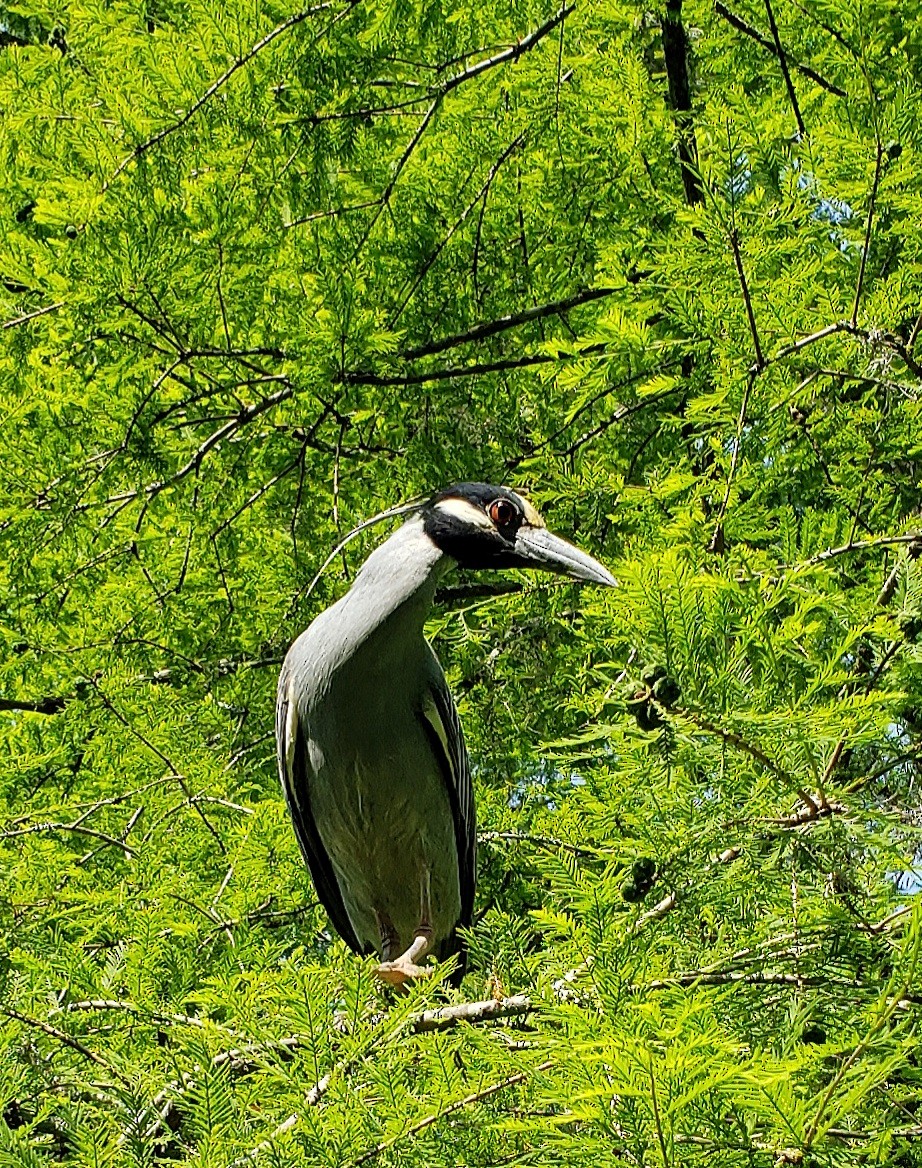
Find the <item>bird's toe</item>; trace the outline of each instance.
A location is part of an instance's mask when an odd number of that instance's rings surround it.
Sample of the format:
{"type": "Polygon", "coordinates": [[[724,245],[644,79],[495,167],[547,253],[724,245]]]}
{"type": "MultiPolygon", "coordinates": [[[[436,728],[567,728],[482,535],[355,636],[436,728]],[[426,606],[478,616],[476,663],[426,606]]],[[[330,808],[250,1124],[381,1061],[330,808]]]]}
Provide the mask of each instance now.
{"type": "Polygon", "coordinates": [[[384,983],[399,988],[415,980],[431,976],[434,968],[420,966],[410,961],[402,959],[392,961],[380,963],[374,970],[375,975],[384,983]]]}

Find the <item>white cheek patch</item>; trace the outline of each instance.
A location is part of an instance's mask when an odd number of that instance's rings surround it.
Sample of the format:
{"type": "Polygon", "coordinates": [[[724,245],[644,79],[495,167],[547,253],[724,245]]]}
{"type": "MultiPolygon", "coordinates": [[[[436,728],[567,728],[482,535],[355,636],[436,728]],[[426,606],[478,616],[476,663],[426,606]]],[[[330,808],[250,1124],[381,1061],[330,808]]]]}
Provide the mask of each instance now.
{"type": "Polygon", "coordinates": [[[525,521],[530,526],[534,528],[545,528],[546,524],[541,516],[535,508],[527,499],[517,496],[522,504],[525,521]]]}
{"type": "Polygon", "coordinates": [[[495,531],[493,523],[485,513],[466,500],[459,498],[447,498],[435,503],[435,509],[459,520],[468,526],[492,532],[495,531]]]}

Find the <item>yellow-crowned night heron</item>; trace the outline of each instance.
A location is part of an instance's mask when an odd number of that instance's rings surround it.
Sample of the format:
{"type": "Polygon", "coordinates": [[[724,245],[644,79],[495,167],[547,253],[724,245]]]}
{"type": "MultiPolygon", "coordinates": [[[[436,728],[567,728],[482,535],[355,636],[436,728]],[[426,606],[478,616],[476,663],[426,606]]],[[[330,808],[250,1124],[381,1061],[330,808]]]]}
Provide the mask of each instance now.
{"type": "Polygon", "coordinates": [[[544,569],[606,586],[617,583],[604,566],[548,530],[532,505],[510,489],[481,483],[460,483],[437,493],[369,556],[346,595],[318,616],[290,647],[280,674],[277,709],[279,771],[296,833],[319,897],[340,937],[358,954],[380,953],[379,977],[396,985],[429,972],[417,963],[429,952],[442,959],[461,950],[458,928],[471,924],[476,872],[475,807],[468,759],[457,712],[440,666],[422,631],[439,580],[452,565],[482,569],[515,567],[544,569]]]}

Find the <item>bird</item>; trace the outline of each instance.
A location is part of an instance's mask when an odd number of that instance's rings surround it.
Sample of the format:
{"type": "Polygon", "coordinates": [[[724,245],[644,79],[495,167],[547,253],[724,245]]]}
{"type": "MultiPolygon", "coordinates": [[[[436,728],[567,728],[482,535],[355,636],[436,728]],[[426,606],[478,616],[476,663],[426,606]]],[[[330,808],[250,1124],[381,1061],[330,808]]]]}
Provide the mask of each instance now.
{"type": "Polygon", "coordinates": [[[528,499],[508,488],[480,482],[460,482],[435,492],[368,557],[344,596],[320,613],[291,645],[280,670],[276,714],[279,775],[297,839],[318,896],[339,936],[357,955],[380,955],[375,972],[381,982],[400,988],[433,972],[422,960],[433,954],[439,962],[457,954],[456,976],[465,961],[460,931],[471,925],[476,881],[476,812],[470,764],[458,713],[437,657],[423,633],[437,587],[451,569],[541,569],[610,588],[618,582],[602,564],[550,530],[528,499]]]}

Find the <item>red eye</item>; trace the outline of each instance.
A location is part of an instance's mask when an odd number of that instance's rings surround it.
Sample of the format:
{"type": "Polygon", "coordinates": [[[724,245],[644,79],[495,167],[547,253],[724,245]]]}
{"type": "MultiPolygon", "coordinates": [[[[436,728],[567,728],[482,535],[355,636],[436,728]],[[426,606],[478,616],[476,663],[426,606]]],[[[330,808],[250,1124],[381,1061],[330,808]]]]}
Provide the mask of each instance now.
{"type": "Polygon", "coordinates": [[[501,498],[493,501],[488,508],[488,514],[493,523],[499,528],[504,528],[509,526],[514,523],[518,516],[517,510],[508,500],[501,498]]]}

